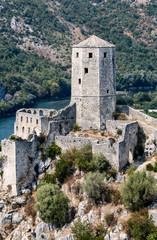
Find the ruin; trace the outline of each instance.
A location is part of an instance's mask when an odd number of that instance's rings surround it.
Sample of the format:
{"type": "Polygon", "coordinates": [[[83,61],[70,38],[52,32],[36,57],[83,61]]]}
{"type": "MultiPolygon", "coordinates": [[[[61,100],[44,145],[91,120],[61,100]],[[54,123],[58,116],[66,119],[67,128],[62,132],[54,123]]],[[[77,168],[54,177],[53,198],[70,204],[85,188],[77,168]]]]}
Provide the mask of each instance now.
{"type": "MultiPolygon", "coordinates": [[[[38,137],[42,132],[46,138],[45,147],[52,144],[55,141],[64,151],[74,146],[78,149],[85,144],[91,143],[93,153],[103,153],[110,163],[116,170],[121,171],[128,162],[133,160],[133,154],[138,141],[137,132],[138,134],[138,116],[140,119],[142,113],[140,113],[126,106],[118,106],[116,110],[116,92],[115,46],[95,36],[92,36],[78,45],[73,46],[72,59],[72,93],[70,105],[58,112],[52,109],[20,109],[16,114],[16,119],[14,127],[14,133],[16,137],[14,140],[6,139],[2,140],[2,155],[5,159],[2,168],[2,173],[1,181],[2,189],[6,189],[9,184],[12,188],[12,194],[19,194],[22,188],[30,187],[33,182],[37,180],[37,177],[40,172],[40,165],[42,164],[41,155],[39,148],[40,143],[38,137]],[[70,134],[72,126],[76,123],[81,126],[82,130],[97,130],[100,134],[95,137],[73,135],[70,134]],[[124,112],[128,120],[114,120],[114,116],[115,110],[119,113],[124,112]],[[105,136],[101,136],[102,130],[105,136]]],[[[144,123],[139,121],[139,123],[144,124],[144,131],[149,132],[148,128],[153,128],[144,123]]],[[[152,121],[149,116],[145,121],[152,121]]],[[[153,152],[148,150],[149,155],[153,152]]],[[[153,137],[151,143],[152,145],[153,137]]]]}

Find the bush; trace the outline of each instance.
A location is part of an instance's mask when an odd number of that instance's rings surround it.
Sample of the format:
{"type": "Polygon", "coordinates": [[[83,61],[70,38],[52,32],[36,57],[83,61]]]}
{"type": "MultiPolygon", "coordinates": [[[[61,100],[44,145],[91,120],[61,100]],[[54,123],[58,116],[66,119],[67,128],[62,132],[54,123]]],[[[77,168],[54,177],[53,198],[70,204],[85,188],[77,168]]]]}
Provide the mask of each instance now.
{"type": "Polygon", "coordinates": [[[108,227],[115,223],[115,218],[113,213],[109,214],[108,213],[105,217],[106,222],[108,226],[108,227]]]}
{"type": "Polygon", "coordinates": [[[82,171],[86,172],[90,171],[92,158],[93,157],[92,152],[92,148],[91,144],[87,144],[78,151],[76,160],[76,164],[79,170],[82,171]]]}
{"type": "Polygon", "coordinates": [[[85,222],[82,223],[80,219],[80,217],[77,222],[75,222],[74,226],[70,229],[72,229],[72,232],[74,240],[88,240],[93,239],[93,233],[92,228],[91,230],[85,222]]]}
{"type": "Polygon", "coordinates": [[[134,172],[137,168],[137,166],[135,165],[131,165],[126,171],[126,172],[129,176],[134,173],[134,172]]]}
{"type": "Polygon", "coordinates": [[[125,181],[122,186],[121,191],[121,195],[123,199],[124,203],[130,210],[134,211],[144,207],[150,204],[151,203],[156,192],[156,181],[152,175],[147,175],[145,171],[141,172],[138,172],[129,176],[128,181],[125,181]]]}
{"type": "Polygon", "coordinates": [[[50,159],[53,160],[54,160],[56,156],[60,155],[61,153],[61,148],[57,145],[54,143],[53,144],[51,147],[50,145],[45,149],[48,155],[48,157],[52,158],[50,159]]]}
{"type": "Polygon", "coordinates": [[[150,163],[146,165],[146,170],[149,171],[153,171],[154,169],[153,165],[150,163]]]}
{"type": "Polygon", "coordinates": [[[148,212],[144,210],[143,211],[134,213],[130,219],[128,220],[127,225],[127,233],[129,237],[134,239],[135,240],[142,240],[147,239],[146,237],[151,233],[154,231],[154,227],[152,219],[148,216],[148,212]]]}
{"type": "Polygon", "coordinates": [[[117,175],[117,170],[113,168],[108,171],[108,175],[107,179],[111,178],[111,177],[115,179],[117,175]]]}
{"type": "Polygon", "coordinates": [[[42,180],[41,179],[41,183],[46,184],[51,183],[52,184],[56,184],[56,174],[46,174],[42,180]]]}
{"type": "Polygon", "coordinates": [[[69,209],[69,204],[68,206],[69,201],[67,197],[65,197],[63,192],[61,191],[57,185],[51,184],[46,184],[41,186],[40,186],[37,191],[36,196],[37,202],[36,207],[39,212],[40,216],[45,222],[53,224],[56,224],[57,227],[60,227],[64,225],[68,221],[69,209]]]}
{"type": "Polygon", "coordinates": [[[98,171],[101,173],[108,170],[110,167],[110,165],[105,156],[101,153],[97,154],[96,153],[93,157],[91,164],[91,169],[98,171]]]}
{"type": "Polygon", "coordinates": [[[157,233],[152,233],[147,236],[146,240],[157,240],[157,233]]]}
{"type": "Polygon", "coordinates": [[[10,140],[15,141],[19,141],[20,139],[20,137],[13,135],[12,134],[9,138],[10,140]]]}
{"type": "Polygon", "coordinates": [[[98,172],[93,172],[95,173],[89,172],[86,176],[85,180],[84,181],[81,185],[81,190],[87,195],[87,199],[94,204],[98,204],[102,201],[107,200],[108,194],[109,193],[108,189],[105,184],[103,180],[104,180],[104,176],[98,172]]]}
{"type": "Polygon", "coordinates": [[[40,144],[43,144],[45,142],[46,138],[47,137],[43,134],[45,133],[40,133],[39,137],[38,135],[38,142],[39,140],[40,144]]]}
{"type": "Polygon", "coordinates": [[[74,169],[72,160],[66,159],[64,159],[64,155],[63,157],[62,155],[58,162],[56,166],[56,177],[60,183],[63,183],[67,178],[69,176],[74,172],[74,169]]]}
{"type": "Polygon", "coordinates": [[[119,135],[117,136],[122,135],[122,130],[121,129],[117,129],[116,134],[119,135]]]}
{"type": "Polygon", "coordinates": [[[77,132],[75,131],[80,131],[81,129],[81,128],[77,123],[72,126],[72,131],[77,132]]]}

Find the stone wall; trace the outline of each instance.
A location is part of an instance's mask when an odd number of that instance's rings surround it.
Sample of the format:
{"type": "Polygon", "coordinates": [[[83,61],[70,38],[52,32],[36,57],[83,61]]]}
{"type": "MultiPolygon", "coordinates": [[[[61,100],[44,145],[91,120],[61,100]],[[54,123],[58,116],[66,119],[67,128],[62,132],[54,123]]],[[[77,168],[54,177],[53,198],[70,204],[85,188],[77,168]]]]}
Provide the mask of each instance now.
{"type": "Polygon", "coordinates": [[[25,187],[29,185],[33,180],[36,173],[34,167],[38,161],[38,156],[37,147],[39,144],[38,139],[37,141],[37,136],[34,136],[33,141],[29,142],[25,140],[14,141],[8,140],[2,140],[2,155],[5,156],[5,160],[3,166],[3,189],[7,189],[7,185],[11,185],[12,189],[12,194],[16,195],[18,194],[21,187],[25,187]]]}
{"type": "Polygon", "coordinates": [[[98,153],[102,152],[104,155],[108,160],[113,167],[119,171],[120,170],[129,162],[129,154],[133,160],[133,155],[134,149],[137,144],[137,140],[138,124],[137,122],[126,121],[122,123],[122,121],[107,121],[107,126],[110,127],[110,132],[112,129],[113,136],[115,136],[117,127],[121,126],[122,132],[123,132],[122,136],[118,137],[116,142],[113,138],[102,139],[90,138],[81,137],[61,136],[56,136],[55,139],[56,144],[60,146],[62,149],[64,151],[73,147],[79,148],[86,144],[91,143],[92,145],[92,149],[93,153],[98,153]]]}
{"type": "Polygon", "coordinates": [[[121,112],[119,113],[123,112],[126,113],[129,117],[134,118],[136,120],[142,121],[149,124],[156,126],[157,126],[157,119],[149,116],[148,115],[143,113],[136,109],[134,109],[128,106],[124,105],[117,105],[117,112],[121,112]]]}

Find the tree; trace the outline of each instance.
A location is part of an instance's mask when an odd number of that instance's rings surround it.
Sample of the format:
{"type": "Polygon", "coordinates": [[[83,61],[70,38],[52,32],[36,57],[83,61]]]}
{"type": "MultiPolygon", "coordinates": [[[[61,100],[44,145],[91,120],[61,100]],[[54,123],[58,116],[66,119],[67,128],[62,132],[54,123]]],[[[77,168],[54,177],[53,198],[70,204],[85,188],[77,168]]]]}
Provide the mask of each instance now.
{"type": "Polygon", "coordinates": [[[88,240],[93,239],[93,233],[92,229],[89,228],[85,222],[82,223],[80,219],[80,217],[77,222],[75,222],[74,226],[72,228],[72,232],[74,239],[75,240],[88,240]]]}
{"type": "Polygon", "coordinates": [[[58,145],[57,146],[54,142],[51,147],[50,145],[45,149],[48,155],[48,157],[52,158],[50,159],[53,160],[54,160],[56,156],[61,154],[61,149],[58,145]]]}
{"type": "Polygon", "coordinates": [[[57,185],[53,184],[45,184],[38,188],[36,195],[36,198],[37,202],[36,207],[39,212],[41,218],[45,220],[44,221],[48,223],[55,224],[59,227],[63,226],[68,220],[69,210],[69,204],[68,206],[69,201],[68,199],[64,194],[59,188],[57,185]]]}
{"type": "Polygon", "coordinates": [[[85,193],[86,193],[88,200],[94,204],[98,205],[101,201],[106,200],[106,196],[110,195],[108,194],[109,192],[106,186],[106,185],[103,180],[104,180],[104,176],[97,171],[98,172],[90,172],[87,174],[85,179],[81,186],[82,191],[85,193]]]}
{"type": "Polygon", "coordinates": [[[152,175],[150,174],[147,175],[145,171],[141,172],[138,172],[129,176],[128,181],[125,181],[121,189],[121,195],[123,199],[124,203],[129,209],[133,211],[138,210],[150,204],[151,203],[156,192],[156,181],[152,175]]]}

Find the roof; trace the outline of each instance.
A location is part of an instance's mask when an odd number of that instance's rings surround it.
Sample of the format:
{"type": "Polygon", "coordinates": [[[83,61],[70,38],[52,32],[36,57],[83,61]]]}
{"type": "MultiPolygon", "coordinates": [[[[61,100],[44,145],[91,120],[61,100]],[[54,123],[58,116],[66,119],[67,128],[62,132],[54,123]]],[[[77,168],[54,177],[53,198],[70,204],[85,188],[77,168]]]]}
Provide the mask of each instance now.
{"type": "Polygon", "coordinates": [[[105,48],[114,47],[116,46],[112,44],[94,35],[92,35],[92,36],[82,42],[78,43],[80,44],[73,45],[73,48],[105,48]]]}

